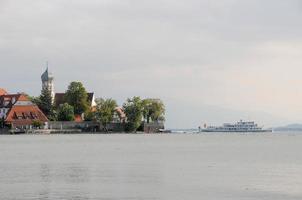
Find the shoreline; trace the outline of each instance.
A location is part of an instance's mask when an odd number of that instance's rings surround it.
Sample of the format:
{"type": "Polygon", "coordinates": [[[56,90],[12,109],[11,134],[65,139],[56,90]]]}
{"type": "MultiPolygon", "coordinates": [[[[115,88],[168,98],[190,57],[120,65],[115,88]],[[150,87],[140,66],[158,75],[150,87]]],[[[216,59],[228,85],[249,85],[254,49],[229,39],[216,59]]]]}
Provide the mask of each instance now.
{"type": "Polygon", "coordinates": [[[0,130],[0,135],[52,135],[59,134],[64,135],[83,134],[105,134],[103,135],[110,134],[166,134],[168,133],[158,132],[149,133],[143,132],[102,132],[104,131],[88,132],[83,131],[80,129],[66,129],[62,130],[54,129],[47,129],[45,130],[32,130],[24,131],[0,130]]]}

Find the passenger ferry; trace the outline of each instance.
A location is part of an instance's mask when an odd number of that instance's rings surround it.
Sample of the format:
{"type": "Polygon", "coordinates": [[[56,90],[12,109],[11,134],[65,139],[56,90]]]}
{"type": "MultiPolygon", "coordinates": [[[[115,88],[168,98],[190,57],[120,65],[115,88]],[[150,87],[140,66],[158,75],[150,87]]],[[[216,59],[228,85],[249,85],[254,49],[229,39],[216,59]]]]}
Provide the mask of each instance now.
{"type": "Polygon", "coordinates": [[[221,126],[211,126],[207,127],[206,124],[203,129],[200,129],[201,132],[272,132],[272,129],[264,129],[263,127],[259,127],[254,121],[244,121],[240,120],[240,121],[234,124],[228,123],[226,123],[221,126]]]}

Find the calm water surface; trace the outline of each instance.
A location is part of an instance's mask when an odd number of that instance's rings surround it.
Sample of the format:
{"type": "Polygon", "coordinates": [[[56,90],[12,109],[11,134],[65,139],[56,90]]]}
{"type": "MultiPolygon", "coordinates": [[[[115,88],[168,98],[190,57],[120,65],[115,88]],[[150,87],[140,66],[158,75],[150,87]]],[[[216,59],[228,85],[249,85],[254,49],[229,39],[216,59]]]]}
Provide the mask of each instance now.
{"type": "Polygon", "coordinates": [[[302,199],[302,134],[255,134],[251,135],[241,134],[206,134],[132,135],[86,135],[36,135],[0,136],[0,199],[9,200],[28,199],[47,200],[51,199],[90,200],[98,199],[105,200],[118,200],[122,199],[133,200],[193,200],[197,199],[210,200],[257,200],[261,199],[268,200],[302,199]]]}

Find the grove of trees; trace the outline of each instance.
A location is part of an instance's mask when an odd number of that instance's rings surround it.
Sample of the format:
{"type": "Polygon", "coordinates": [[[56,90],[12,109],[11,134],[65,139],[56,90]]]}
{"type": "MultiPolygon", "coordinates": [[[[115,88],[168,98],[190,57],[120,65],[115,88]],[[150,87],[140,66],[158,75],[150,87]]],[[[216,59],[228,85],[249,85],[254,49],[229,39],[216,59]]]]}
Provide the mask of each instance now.
{"type": "Polygon", "coordinates": [[[143,100],[139,97],[134,97],[132,98],[128,98],[126,102],[123,104],[123,108],[125,113],[127,117],[127,130],[131,132],[136,131],[142,124],[142,122],[150,123],[150,121],[154,122],[163,121],[166,119],[164,118],[165,112],[165,107],[162,101],[158,99],[143,99],[143,100]]]}

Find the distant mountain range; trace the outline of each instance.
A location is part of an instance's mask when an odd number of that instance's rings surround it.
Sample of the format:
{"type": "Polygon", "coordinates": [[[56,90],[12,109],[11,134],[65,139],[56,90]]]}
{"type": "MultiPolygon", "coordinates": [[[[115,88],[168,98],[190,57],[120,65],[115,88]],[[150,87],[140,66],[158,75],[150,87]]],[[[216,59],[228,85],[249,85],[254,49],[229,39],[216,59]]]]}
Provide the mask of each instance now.
{"type": "Polygon", "coordinates": [[[302,131],[302,124],[290,124],[286,126],[273,128],[274,131],[302,131]]]}

